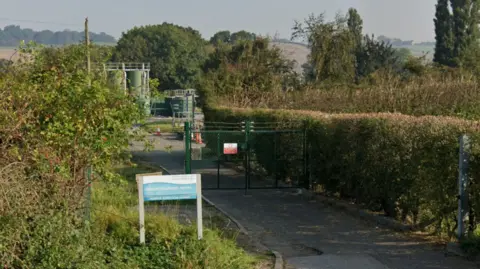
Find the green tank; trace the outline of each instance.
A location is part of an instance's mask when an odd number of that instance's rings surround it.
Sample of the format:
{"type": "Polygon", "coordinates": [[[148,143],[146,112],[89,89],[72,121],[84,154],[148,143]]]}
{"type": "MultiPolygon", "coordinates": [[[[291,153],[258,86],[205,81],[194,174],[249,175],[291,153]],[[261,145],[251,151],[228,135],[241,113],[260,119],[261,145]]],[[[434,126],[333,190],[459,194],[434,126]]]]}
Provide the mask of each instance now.
{"type": "Polygon", "coordinates": [[[175,117],[179,117],[184,118],[189,116],[189,113],[192,113],[192,109],[194,104],[193,100],[193,96],[176,96],[174,97],[166,97],[165,100],[166,105],[171,108],[171,116],[175,115],[175,117]]]}
{"type": "Polygon", "coordinates": [[[150,99],[150,95],[147,89],[147,85],[143,84],[143,71],[127,71],[127,80],[128,84],[127,85],[132,95],[137,98],[137,102],[141,108],[147,115],[151,115],[150,99]]]}
{"type": "Polygon", "coordinates": [[[142,72],[140,71],[128,71],[127,74],[127,80],[128,84],[127,85],[131,93],[135,96],[139,97],[141,94],[143,85],[142,80],[142,72]]]}

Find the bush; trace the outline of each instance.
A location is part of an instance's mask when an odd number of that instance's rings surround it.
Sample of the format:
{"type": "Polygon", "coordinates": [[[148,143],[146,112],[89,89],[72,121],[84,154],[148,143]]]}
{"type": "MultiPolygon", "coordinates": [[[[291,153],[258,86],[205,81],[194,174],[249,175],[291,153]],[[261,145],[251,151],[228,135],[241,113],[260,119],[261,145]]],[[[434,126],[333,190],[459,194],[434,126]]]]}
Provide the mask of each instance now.
{"type": "MultiPolygon", "coordinates": [[[[464,133],[470,133],[474,142],[471,156],[470,179],[471,203],[477,213],[479,209],[478,186],[480,166],[479,159],[480,155],[478,139],[479,122],[443,117],[415,117],[397,114],[327,114],[309,111],[227,109],[220,108],[206,112],[207,121],[226,122],[238,122],[249,119],[259,122],[277,122],[279,126],[307,124],[307,129],[310,152],[310,169],[311,179],[316,186],[328,194],[341,196],[363,204],[374,210],[382,210],[386,215],[415,224],[421,227],[430,225],[437,233],[450,233],[454,231],[457,203],[458,149],[458,137],[464,133]]],[[[284,152],[301,152],[300,141],[286,139],[279,144],[284,152]]],[[[253,143],[254,152],[269,152],[268,143],[253,143]]],[[[272,171],[266,158],[258,158],[265,169],[272,171]]],[[[295,176],[295,171],[284,169],[285,176],[295,176]]],[[[286,158],[295,159],[295,154],[286,154],[286,158]]]]}
{"type": "MultiPolygon", "coordinates": [[[[83,45],[44,50],[29,45],[22,49],[23,60],[10,65],[0,75],[0,172],[0,266],[6,268],[175,268],[243,268],[251,268],[254,260],[236,247],[231,241],[220,238],[214,231],[206,231],[205,240],[198,241],[192,228],[179,225],[176,221],[161,215],[148,215],[146,220],[148,245],[142,246],[138,245],[138,221],[136,191],[134,183],[118,179],[112,171],[114,165],[127,159],[128,142],[132,139],[140,138],[138,133],[130,131],[133,124],[143,119],[133,97],[127,95],[120,89],[109,89],[106,79],[97,73],[87,74],[84,67],[85,51],[83,45]],[[88,191],[92,178],[87,176],[89,168],[93,168],[93,203],[89,203],[88,191]],[[93,213],[91,219],[85,218],[86,209],[93,213]]],[[[104,57],[103,52],[91,55],[104,57]]],[[[129,171],[130,176],[139,171],[129,171]]]]}
{"type": "MultiPolygon", "coordinates": [[[[128,131],[134,121],[141,120],[141,114],[132,99],[120,90],[108,88],[105,79],[100,75],[88,75],[84,67],[85,47],[76,45],[59,48],[43,49],[30,44],[20,48],[21,59],[10,65],[0,75],[0,166],[0,213],[2,225],[0,232],[0,258],[5,266],[56,268],[69,267],[63,263],[80,264],[86,259],[78,250],[88,246],[86,237],[79,236],[84,228],[82,216],[88,182],[86,175],[87,168],[91,167],[106,178],[110,175],[109,166],[117,161],[124,159],[129,140],[136,136],[128,131]]],[[[101,58],[105,52],[98,52],[92,47],[92,55],[101,58]]]]}
{"type": "Polygon", "coordinates": [[[260,108],[306,110],[318,111],[326,113],[399,113],[418,116],[427,115],[433,115],[452,116],[475,120],[480,119],[480,95],[478,79],[466,71],[447,69],[427,68],[425,66],[421,76],[411,76],[407,79],[401,74],[388,72],[380,70],[370,76],[371,80],[359,85],[344,85],[326,84],[318,86],[306,85],[285,90],[272,87],[268,92],[259,87],[247,87],[239,88],[233,99],[229,89],[229,85],[217,83],[214,78],[201,84],[199,89],[210,107],[230,105],[234,107],[245,108],[260,108]]]}

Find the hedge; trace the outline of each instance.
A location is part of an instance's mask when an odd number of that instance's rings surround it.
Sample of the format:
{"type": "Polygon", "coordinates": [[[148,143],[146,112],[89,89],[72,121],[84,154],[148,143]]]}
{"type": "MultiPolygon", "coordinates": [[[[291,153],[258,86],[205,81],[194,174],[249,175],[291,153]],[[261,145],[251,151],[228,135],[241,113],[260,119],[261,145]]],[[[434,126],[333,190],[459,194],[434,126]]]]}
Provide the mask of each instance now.
{"type": "MultiPolygon", "coordinates": [[[[477,141],[480,122],[463,120],[458,118],[429,116],[417,117],[398,114],[379,113],[369,114],[329,114],[307,111],[235,109],[227,108],[220,108],[206,111],[206,121],[227,122],[237,122],[248,119],[258,122],[276,122],[282,126],[306,124],[309,150],[309,168],[310,178],[317,190],[361,203],[373,210],[383,211],[387,215],[421,226],[429,226],[440,232],[454,232],[457,203],[458,153],[458,137],[462,134],[470,134],[472,141],[472,148],[470,164],[470,191],[472,212],[478,212],[478,183],[480,176],[480,153],[477,141]]],[[[291,153],[298,152],[301,141],[286,139],[279,144],[286,157],[297,158],[291,153]]],[[[252,147],[256,153],[269,152],[268,143],[254,143],[252,147]]],[[[285,177],[294,176],[297,172],[286,165],[282,172],[285,177]]],[[[262,164],[267,171],[272,170],[267,159],[262,164]]]]}

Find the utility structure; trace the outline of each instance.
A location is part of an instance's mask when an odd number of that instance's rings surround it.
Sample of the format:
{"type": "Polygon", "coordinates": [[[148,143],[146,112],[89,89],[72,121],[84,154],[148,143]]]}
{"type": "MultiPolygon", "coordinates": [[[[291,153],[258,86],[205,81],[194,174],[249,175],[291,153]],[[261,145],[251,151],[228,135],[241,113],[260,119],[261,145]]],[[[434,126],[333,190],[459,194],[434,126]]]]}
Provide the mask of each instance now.
{"type": "Polygon", "coordinates": [[[137,102],[146,114],[150,115],[151,112],[150,101],[149,75],[150,71],[150,63],[126,62],[109,62],[103,64],[103,70],[105,75],[115,87],[123,88],[126,94],[129,93],[137,98],[137,102]]]}

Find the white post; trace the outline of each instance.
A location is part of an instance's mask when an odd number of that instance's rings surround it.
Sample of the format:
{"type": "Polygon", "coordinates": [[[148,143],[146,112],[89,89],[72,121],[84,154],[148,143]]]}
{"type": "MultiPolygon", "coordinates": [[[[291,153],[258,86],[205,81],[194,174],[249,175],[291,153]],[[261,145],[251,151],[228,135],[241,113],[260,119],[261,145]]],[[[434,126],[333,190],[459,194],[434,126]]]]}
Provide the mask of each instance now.
{"type": "Polygon", "coordinates": [[[201,176],[202,175],[198,174],[196,176],[197,185],[196,183],[197,199],[197,228],[198,238],[200,241],[203,237],[203,225],[202,206],[202,193],[201,180],[201,176]]]}
{"type": "Polygon", "coordinates": [[[126,95],[127,93],[127,74],[126,70],[125,63],[122,63],[122,68],[124,79],[124,91],[126,95]]]}
{"type": "Polygon", "coordinates": [[[144,244],[145,242],[145,228],[144,209],[144,205],[143,186],[143,177],[139,175],[136,175],[136,179],[138,188],[139,202],[139,216],[140,236],[140,244],[144,244]]]}

